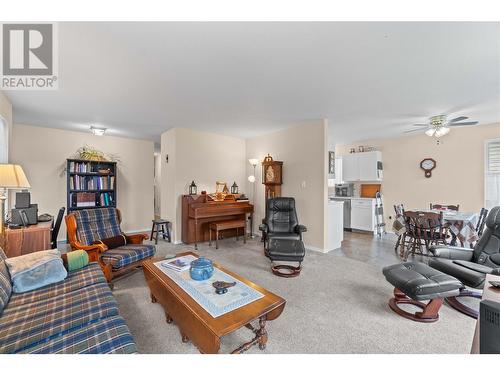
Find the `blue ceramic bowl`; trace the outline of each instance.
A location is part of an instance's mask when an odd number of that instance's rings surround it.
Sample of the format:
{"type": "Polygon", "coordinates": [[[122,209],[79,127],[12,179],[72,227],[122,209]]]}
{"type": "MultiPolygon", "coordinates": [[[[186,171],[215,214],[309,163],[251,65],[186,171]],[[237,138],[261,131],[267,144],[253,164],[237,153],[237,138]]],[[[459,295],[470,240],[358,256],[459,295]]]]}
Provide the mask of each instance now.
{"type": "Polygon", "coordinates": [[[201,257],[191,262],[190,267],[190,275],[192,279],[199,281],[207,280],[213,275],[214,269],[212,261],[203,257],[201,257]]]}

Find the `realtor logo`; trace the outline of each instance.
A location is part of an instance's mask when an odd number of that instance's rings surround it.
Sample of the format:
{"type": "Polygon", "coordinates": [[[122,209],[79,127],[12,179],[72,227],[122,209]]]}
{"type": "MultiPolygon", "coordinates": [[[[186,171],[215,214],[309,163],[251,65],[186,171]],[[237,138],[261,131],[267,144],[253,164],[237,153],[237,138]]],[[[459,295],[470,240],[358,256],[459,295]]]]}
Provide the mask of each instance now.
{"type": "Polygon", "coordinates": [[[57,29],[56,24],[48,23],[35,24],[21,23],[16,24],[2,24],[1,31],[1,40],[2,44],[1,53],[1,81],[0,88],[6,90],[46,90],[57,89],[58,85],[57,68],[57,29]]]}

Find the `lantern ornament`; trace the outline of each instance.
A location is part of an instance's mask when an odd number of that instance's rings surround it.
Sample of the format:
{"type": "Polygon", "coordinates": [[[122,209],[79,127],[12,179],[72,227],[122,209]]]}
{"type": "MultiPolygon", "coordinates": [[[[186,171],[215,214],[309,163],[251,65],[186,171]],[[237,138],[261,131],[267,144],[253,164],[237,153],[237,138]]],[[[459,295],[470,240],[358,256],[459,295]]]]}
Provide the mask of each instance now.
{"type": "Polygon", "coordinates": [[[189,194],[192,195],[196,195],[197,193],[197,186],[194,181],[194,179],[191,184],[189,186],[189,194]]]}
{"type": "Polygon", "coordinates": [[[238,194],[238,186],[235,181],[231,187],[231,194],[238,194]]]}

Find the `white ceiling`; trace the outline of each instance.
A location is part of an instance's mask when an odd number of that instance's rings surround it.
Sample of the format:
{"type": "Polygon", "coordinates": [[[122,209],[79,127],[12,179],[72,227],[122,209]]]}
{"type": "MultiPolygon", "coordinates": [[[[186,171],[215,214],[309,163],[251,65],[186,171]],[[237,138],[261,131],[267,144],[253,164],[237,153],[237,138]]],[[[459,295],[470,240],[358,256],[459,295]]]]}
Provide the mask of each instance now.
{"type": "Polygon", "coordinates": [[[414,123],[436,114],[466,115],[485,124],[500,121],[500,23],[359,23],[59,23],[59,91],[6,91],[14,106],[14,121],[20,123],[86,131],[91,124],[109,128],[109,134],[157,140],[161,133],[172,127],[186,127],[245,137],[250,137],[310,119],[328,118],[336,143],[400,135],[414,123]]]}

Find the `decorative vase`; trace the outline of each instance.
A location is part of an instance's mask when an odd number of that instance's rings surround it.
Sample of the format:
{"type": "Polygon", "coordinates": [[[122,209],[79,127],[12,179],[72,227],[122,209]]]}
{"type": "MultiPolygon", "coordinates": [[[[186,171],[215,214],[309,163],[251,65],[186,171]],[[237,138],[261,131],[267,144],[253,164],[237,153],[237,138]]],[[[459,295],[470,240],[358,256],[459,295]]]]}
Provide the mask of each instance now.
{"type": "Polygon", "coordinates": [[[212,261],[203,257],[201,257],[191,262],[190,267],[190,275],[193,280],[201,281],[209,279],[213,275],[214,269],[212,261]]]}

